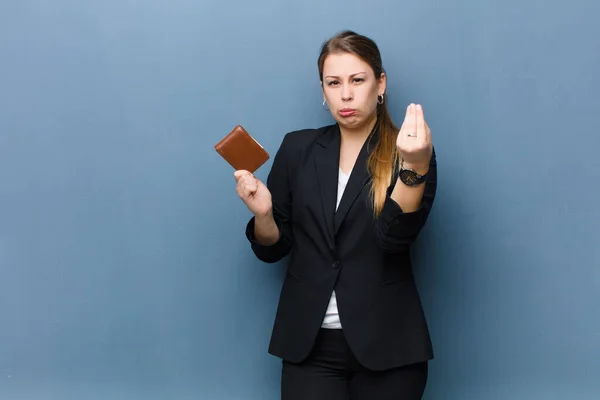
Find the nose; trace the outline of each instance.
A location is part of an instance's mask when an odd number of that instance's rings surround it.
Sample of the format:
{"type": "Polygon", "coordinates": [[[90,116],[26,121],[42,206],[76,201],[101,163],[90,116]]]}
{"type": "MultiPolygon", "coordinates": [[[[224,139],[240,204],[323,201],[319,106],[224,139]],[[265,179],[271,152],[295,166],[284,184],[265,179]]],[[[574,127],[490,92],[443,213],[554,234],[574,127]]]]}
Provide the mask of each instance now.
{"type": "Polygon", "coordinates": [[[351,101],[353,97],[353,94],[350,85],[344,85],[342,91],[342,100],[345,102],[351,101]]]}

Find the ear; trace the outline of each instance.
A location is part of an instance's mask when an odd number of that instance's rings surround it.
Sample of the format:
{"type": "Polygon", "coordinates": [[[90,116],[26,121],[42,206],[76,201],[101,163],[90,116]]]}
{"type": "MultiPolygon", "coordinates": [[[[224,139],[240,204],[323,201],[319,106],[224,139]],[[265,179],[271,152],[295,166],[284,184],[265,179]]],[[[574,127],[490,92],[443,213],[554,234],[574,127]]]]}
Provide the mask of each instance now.
{"type": "Polygon", "coordinates": [[[384,93],[386,92],[387,84],[387,78],[385,73],[383,72],[382,72],[378,81],[378,93],[384,93]]]}

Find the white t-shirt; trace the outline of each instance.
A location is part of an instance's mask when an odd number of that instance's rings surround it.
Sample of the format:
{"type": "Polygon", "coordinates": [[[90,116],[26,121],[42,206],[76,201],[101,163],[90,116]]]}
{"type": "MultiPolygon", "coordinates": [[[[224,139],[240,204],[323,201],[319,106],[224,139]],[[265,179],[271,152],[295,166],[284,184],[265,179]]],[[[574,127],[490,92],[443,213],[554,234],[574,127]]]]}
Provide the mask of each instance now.
{"type": "MultiPolygon", "coordinates": [[[[327,308],[325,316],[322,323],[322,328],[333,329],[342,329],[338,313],[336,296],[335,291],[333,291],[327,308]]],[[[338,188],[336,210],[339,205],[341,199],[347,183],[349,179],[349,173],[348,175],[343,172],[341,168],[339,168],[338,183],[338,188]]]]}

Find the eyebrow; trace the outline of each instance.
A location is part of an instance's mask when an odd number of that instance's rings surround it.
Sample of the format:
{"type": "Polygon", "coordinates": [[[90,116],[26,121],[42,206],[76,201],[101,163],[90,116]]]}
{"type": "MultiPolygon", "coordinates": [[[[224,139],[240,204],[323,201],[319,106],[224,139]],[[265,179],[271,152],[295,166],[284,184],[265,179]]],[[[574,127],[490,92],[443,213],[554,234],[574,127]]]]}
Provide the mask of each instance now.
{"type": "MultiPolygon", "coordinates": [[[[353,77],[360,74],[366,74],[366,72],[356,72],[358,73],[351,74],[350,77],[353,77]]],[[[326,76],[326,78],[332,78],[341,79],[337,76],[334,76],[328,75],[330,76],[326,76]]]]}

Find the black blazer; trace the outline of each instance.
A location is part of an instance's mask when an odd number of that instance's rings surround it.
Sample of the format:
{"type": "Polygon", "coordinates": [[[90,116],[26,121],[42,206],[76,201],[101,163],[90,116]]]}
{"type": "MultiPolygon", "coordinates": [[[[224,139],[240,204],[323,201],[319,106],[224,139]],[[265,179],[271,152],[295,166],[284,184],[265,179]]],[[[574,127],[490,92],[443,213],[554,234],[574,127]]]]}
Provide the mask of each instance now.
{"type": "Polygon", "coordinates": [[[300,362],[308,356],[321,325],[333,288],[336,292],[338,310],[344,334],[357,359],[367,368],[379,370],[432,359],[433,353],[429,333],[411,268],[410,247],[428,218],[435,197],[437,178],[435,152],[432,158],[422,205],[416,212],[403,213],[398,204],[389,197],[396,180],[392,181],[381,215],[376,219],[369,203],[369,175],[366,162],[378,136],[376,129],[371,141],[367,140],[360,152],[336,213],[340,144],[340,127],[336,124],[316,129],[307,129],[286,134],[276,154],[266,183],[272,195],[274,218],[280,230],[279,242],[271,246],[261,246],[254,239],[254,217],[246,225],[246,235],[256,256],[264,262],[274,263],[289,255],[286,274],[283,284],[268,352],[291,362],[300,362]]]}

